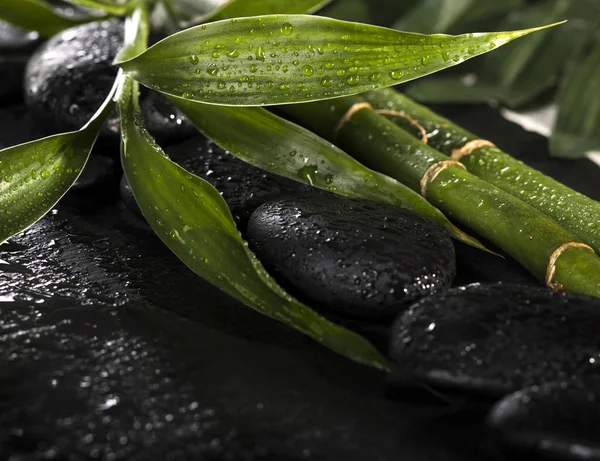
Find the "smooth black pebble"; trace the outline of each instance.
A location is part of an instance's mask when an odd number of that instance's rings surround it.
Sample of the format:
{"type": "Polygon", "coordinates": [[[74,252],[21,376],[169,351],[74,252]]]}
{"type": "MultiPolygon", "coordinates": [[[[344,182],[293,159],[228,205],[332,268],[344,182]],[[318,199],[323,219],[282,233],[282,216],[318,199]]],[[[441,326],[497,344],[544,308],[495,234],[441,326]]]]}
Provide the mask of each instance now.
{"type": "MultiPolygon", "coordinates": [[[[90,23],[68,29],[54,36],[36,51],[27,65],[25,80],[25,100],[35,118],[45,125],[49,133],[54,133],[79,129],[91,118],[104,101],[112,87],[119,68],[112,64],[123,43],[123,24],[117,20],[90,23]]],[[[184,115],[167,101],[165,97],[155,92],[143,89],[142,94],[141,105],[148,130],[161,142],[179,141],[192,135],[196,131],[184,115]]],[[[117,139],[120,129],[118,114],[115,112],[110,116],[102,133],[104,139],[117,139]]]]}
{"type": "Polygon", "coordinates": [[[305,296],[324,308],[346,316],[370,319],[388,319],[404,309],[408,302],[450,286],[455,273],[455,258],[453,245],[444,231],[436,225],[400,208],[362,200],[354,200],[332,195],[320,196],[305,195],[286,198],[265,204],[255,211],[249,222],[248,235],[251,244],[261,259],[274,273],[305,296]]]}
{"type": "MultiPolygon", "coordinates": [[[[227,203],[240,230],[245,231],[248,220],[253,211],[265,202],[288,195],[306,192],[320,193],[316,189],[304,184],[282,177],[275,175],[241,161],[233,155],[225,151],[200,135],[177,145],[166,148],[166,152],[172,160],[190,172],[210,182],[221,194],[227,203]]],[[[121,197],[129,209],[140,216],[140,211],[125,178],[121,182],[121,197]]]]}
{"type": "Polygon", "coordinates": [[[0,85],[0,103],[13,102],[21,99],[23,91],[23,78],[25,67],[30,56],[35,49],[42,42],[38,33],[24,30],[5,21],[0,21],[0,74],[2,77],[2,82],[0,85]]]}
{"type": "MultiPolygon", "coordinates": [[[[488,415],[487,423],[498,447],[510,460],[536,460],[595,461],[600,460],[600,376],[589,376],[558,383],[530,387],[507,396],[497,404],[488,415]]],[[[594,360],[600,361],[600,354],[594,360]]]]}
{"type": "Polygon", "coordinates": [[[599,364],[590,359],[597,357],[600,347],[598,328],[600,324],[600,299],[562,292],[553,292],[548,288],[497,283],[488,285],[475,284],[432,296],[417,303],[397,319],[393,328],[390,354],[403,372],[431,385],[476,393],[484,396],[499,397],[528,386],[561,380],[574,375],[597,369],[599,364]]]}

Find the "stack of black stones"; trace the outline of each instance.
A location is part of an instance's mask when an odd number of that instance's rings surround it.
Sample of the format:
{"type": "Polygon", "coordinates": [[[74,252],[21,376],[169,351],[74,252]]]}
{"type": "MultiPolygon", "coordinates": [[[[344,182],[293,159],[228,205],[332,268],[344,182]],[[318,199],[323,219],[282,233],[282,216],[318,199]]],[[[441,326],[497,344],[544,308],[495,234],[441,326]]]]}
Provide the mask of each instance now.
{"type": "MultiPolygon", "coordinates": [[[[402,209],[340,197],[251,167],[204,139],[163,96],[149,91],[142,94],[142,106],[148,127],[174,161],[212,183],[224,196],[241,231],[270,272],[288,291],[327,317],[366,336],[395,362],[397,369],[387,381],[387,398],[379,387],[381,375],[333,355],[286,328],[249,311],[197,278],[162,247],[145,223],[118,165],[119,125],[116,113],[108,122],[79,181],[60,204],[47,217],[0,248],[0,459],[13,461],[102,459],[167,460],[191,459],[260,460],[340,459],[349,460],[433,459],[440,460],[513,459],[600,460],[600,334],[600,300],[545,289],[514,263],[452,242],[441,228],[402,209]],[[426,387],[445,398],[416,399],[426,387]]],[[[121,22],[96,22],[68,30],[43,43],[37,35],[0,22],[0,148],[81,127],[102,103],[117,74],[111,63],[123,40],[121,22]]],[[[564,163],[546,158],[543,140],[503,121],[490,108],[458,109],[446,113],[504,146],[511,152],[525,151],[525,160],[598,199],[594,186],[597,173],[586,161],[564,163]]]]}

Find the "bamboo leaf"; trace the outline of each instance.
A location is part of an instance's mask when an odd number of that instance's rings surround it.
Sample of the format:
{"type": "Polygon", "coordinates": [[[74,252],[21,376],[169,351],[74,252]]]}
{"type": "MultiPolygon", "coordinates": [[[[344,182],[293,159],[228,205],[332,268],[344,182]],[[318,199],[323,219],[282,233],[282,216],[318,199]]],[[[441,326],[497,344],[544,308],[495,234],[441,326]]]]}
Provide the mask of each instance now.
{"type": "Polygon", "coordinates": [[[76,181],[84,167],[104,120],[115,109],[112,100],[116,86],[102,106],[88,123],[79,131],[60,134],[4,149],[0,151],[0,244],[10,237],[26,229],[40,219],[57,203],[76,181]]]}
{"type": "Polygon", "coordinates": [[[598,78],[598,69],[600,69],[600,39],[596,39],[590,50],[575,56],[570,65],[570,70],[562,83],[558,99],[559,110],[557,119],[550,142],[551,155],[559,157],[582,157],[587,152],[600,149],[600,78],[598,78]]]}
{"type": "Polygon", "coordinates": [[[472,246],[483,249],[481,244],[452,225],[444,215],[418,194],[394,179],[369,169],[327,141],[307,130],[275,115],[262,108],[230,107],[203,104],[172,97],[172,102],[179,107],[201,132],[216,143],[247,163],[279,175],[348,197],[362,198],[403,207],[444,227],[454,237],[472,246]]]}
{"type": "Polygon", "coordinates": [[[101,17],[85,18],[66,17],[57,12],[53,7],[42,0],[0,0],[0,18],[13,24],[28,30],[36,31],[45,36],[51,36],[65,29],[94,20],[102,19],[101,17]]]}
{"type": "Polygon", "coordinates": [[[156,44],[140,55],[120,64],[126,74],[151,88],[173,96],[213,104],[250,106],[282,104],[332,98],[405,82],[455,65],[541,28],[508,32],[471,34],[458,36],[436,35],[429,36],[395,31],[390,29],[314,16],[300,15],[271,15],[220,21],[192,28],[173,35],[156,44]]]}
{"type": "Polygon", "coordinates": [[[149,224],[164,243],[189,267],[197,274],[253,309],[282,322],[304,333],[333,350],[356,361],[382,369],[388,369],[388,363],[374,347],[361,337],[326,320],[288,294],[271,278],[240,236],[227,205],[218,192],[207,182],[189,173],[168,159],[164,153],[144,128],[139,110],[137,84],[127,77],[119,99],[123,138],[122,161],[126,176],[141,210],[149,224]]]}
{"type": "Polygon", "coordinates": [[[75,5],[94,9],[108,13],[117,16],[121,16],[126,14],[137,6],[142,0],[127,0],[123,2],[120,2],[113,0],[64,0],[69,3],[75,5]]]}

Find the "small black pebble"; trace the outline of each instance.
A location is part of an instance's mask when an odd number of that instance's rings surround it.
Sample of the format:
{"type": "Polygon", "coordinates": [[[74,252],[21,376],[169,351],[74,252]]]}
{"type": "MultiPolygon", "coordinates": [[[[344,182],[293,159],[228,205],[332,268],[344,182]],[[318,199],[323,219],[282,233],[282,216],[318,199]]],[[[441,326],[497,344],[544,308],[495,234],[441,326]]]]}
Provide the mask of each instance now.
{"type": "MultiPolygon", "coordinates": [[[[489,414],[487,423],[499,448],[509,460],[586,461],[600,461],[600,376],[587,376],[541,386],[533,386],[507,396],[496,405],[489,414]]],[[[600,349],[596,357],[589,360],[600,360],[600,349]]]]}
{"type": "Polygon", "coordinates": [[[408,303],[418,298],[449,287],[455,274],[454,248],[447,234],[436,225],[400,208],[362,200],[354,200],[328,194],[321,196],[307,195],[290,197],[265,204],[255,211],[249,222],[248,235],[251,244],[261,259],[276,275],[312,301],[329,310],[351,317],[387,320],[402,311],[408,303]]]}
{"type": "MultiPolygon", "coordinates": [[[[34,54],[27,65],[25,80],[25,101],[35,118],[44,124],[48,134],[80,129],[94,114],[104,101],[113,85],[118,69],[112,62],[121,48],[124,34],[122,22],[115,20],[90,23],[68,29],[54,36],[40,47],[34,54]]],[[[179,141],[194,134],[195,130],[185,116],[160,94],[145,89],[142,90],[141,105],[148,130],[161,142],[179,141]]],[[[120,130],[118,114],[116,112],[110,116],[102,133],[104,139],[117,140],[120,130]]]]}
{"type": "Polygon", "coordinates": [[[417,303],[397,319],[393,329],[390,355],[404,372],[431,385],[496,397],[502,396],[530,385],[537,385],[562,379],[599,368],[597,363],[590,359],[597,357],[600,346],[600,336],[597,329],[600,324],[600,299],[562,292],[555,292],[543,287],[524,286],[498,283],[488,285],[474,284],[431,296],[417,303]]]}

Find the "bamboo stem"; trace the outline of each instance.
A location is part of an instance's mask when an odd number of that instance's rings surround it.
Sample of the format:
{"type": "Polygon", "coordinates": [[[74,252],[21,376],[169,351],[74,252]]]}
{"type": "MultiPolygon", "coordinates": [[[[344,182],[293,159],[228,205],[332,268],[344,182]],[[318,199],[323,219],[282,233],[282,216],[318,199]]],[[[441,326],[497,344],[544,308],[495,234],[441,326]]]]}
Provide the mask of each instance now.
{"type": "MultiPolygon", "coordinates": [[[[397,112],[414,120],[428,132],[428,142],[431,146],[465,165],[468,171],[524,201],[552,218],[600,254],[600,203],[570,188],[515,159],[495,146],[491,142],[484,140],[392,89],[371,92],[364,95],[365,99],[377,109],[397,112]]],[[[410,126],[401,118],[393,118],[394,122],[405,127],[410,126]]],[[[421,137],[420,132],[414,134],[421,137]]]]}
{"type": "MultiPolygon", "coordinates": [[[[474,230],[517,260],[541,281],[545,281],[552,256],[559,247],[579,239],[539,211],[508,193],[471,174],[461,167],[448,161],[448,157],[428,145],[422,143],[412,135],[385,117],[376,113],[358,96],[336,100],[289,106],[284,109],[303,123],[323,136],[331,139],[361,162],[374,169],[397,179],[416,191],[422,192],[422,182],[432,166],[443,162],[444,167],[428,178],[425,193],[427,199],[451,218],[474,230]],[[358,107],[341,127],[338,123],[353,106],[358,107]],[[333,140],[336,127],[338,133],[333,140]]],[[[553,263],[552,287],[600,297],[600,259],[589,249],[573,245],[564,250],[553,263]]]]}

